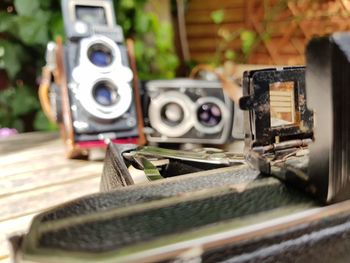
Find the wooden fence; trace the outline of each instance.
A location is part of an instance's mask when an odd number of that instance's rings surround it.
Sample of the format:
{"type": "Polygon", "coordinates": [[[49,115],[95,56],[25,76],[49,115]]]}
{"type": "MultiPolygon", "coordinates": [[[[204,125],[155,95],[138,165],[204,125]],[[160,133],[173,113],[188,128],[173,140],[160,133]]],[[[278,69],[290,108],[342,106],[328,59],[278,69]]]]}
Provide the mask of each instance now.
{"type": "MultiPolygon", "coordinates": [[[[255,64],[285,64],[292,65],[305,63],[304,54],[305,47],[308,41],[315,35],[321,35],[328,34],[335,31],[346,31],[350,30],[350,1],[346,0],[326,0],[322,1],[308,0],[219,0],[212,0],[208,1],[198,0],[189,0],[186,16],[187,40],[188,38],[191,59],[197,62],[207,62],[213,59],[218,46],[222,40],[219,36],[218,32],[223,29],[232,32],[238,31],[244,29],[253,31],[260,40],[256,42],[256,46],[253,51],[245,62],[255,64]],[[211,13],[218,10],[223,10],[224,14],[224,20],[219,25],[214,23],[211,17],[211,13]]],[[[238,37],[229,43],[227,47],[237,52],[241,49],[241,42],[238,37]]]]}

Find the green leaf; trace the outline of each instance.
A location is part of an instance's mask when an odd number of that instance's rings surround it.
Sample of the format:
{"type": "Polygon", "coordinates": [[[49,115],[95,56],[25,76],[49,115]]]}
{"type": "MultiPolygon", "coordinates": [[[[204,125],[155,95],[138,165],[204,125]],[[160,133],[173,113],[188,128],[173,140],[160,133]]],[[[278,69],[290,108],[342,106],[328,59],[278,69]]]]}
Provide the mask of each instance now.
{"type": "Polygon", "coordinates": [[[145,13],[142,15],[137,15],[135,19],[135,30],[139,33],[145,33],[149,31],[150,19],[150,18],[149,14],[145,14],[145,13]]]}
{"type": "Polygon", "coordinates": [[[236,53],[232,50],[226,50],[225,53],[225,58],[228,60],[234,60],[236,57],[236,53]]]}
{"type": "Polygon", "coordinates": [[[40,5],[40,7],[41,7],[45,9],[51,8],[50,7],[53,1],[57,1],[55,0],[38,0],[40,5]]]}
{"type": "Polygon", "coordinates": [[[133,9],[135,6],[135,1],[133,0],[122,0],[119,2],[121,2],[120,4],[122,8],[127,9],[133,9]]]}
{"type": "Polygon", "coordinates": [[[212,21],[216,24],[220,24],[224,21],[225,15],[224,10],[216,10],[211,13],[211,17],[212,21]]]}
{"type": "Polygon", "coordinates": [[[241,40],[242,44],[242,50],[245,55],[249,54],[256,40],[256,36],[255,32],[248,30],[243,30],[240,35],[241,40]]]}
{"type": "Polygon", "coordinates": [[[141,57],[144,53],[145,46],[144,42],[139,40],[135,40],[134,44],[135,54],[136,57],[141,57]]]}
{"type": "Polygon", "coordinates": [[[127,35],[129,35],[125,32],[129,32],[132,28],[133,26],[131,21],[129,20],[124,20],[123,22],[123,26],[124,34],[127,35]]]}
{"type": "Polygon", "coordinates": [[[16,92],[15,96],[12,101],[11,104],[14,116],[18,116],[23,115],[32,111],[38,110],[40,108],[39,103],[36,97],[33,93],[31,89],[25,86],[21,87],[16,88],[16,92]]]}
{"type": "Polygon", "coordinates": [[[24,52],[24,50],[20,45],[9,42],[4,40],[0,40],[0,68],[5,69],[11,78],[14,78],[20,70],[22,65],[21,64],[25,57],[24,52]]]}
{"type": "Polygon", "coordinates": [[[14,18],[15,16],[6,12],[0,12],[0,32],[11,32],[14,28],[13,29],[14,23],[14,18]]]}
{"type": "Polygon", "coordinates": [[[18,35],[24,43],[29,45],[38,44],[44,45],[49,41],[48,34],[48,30],[49,32],[47,17],[43,16],[42,17],[43,13],[42,11],[42,15],[33,17],[19,16],[16,19],[18,30],[18,35]]]}
{"type": "Polygon", "coordinates": [[[52,14],[50,21],[50,28],[51,38],[54,39],[58,36],[64,37],[63,36],[65,35],[64,30],[64,26],[62,16],[60,12],[55,12],[57,13],[52,14]]]}
{"type": "Polygon", "coordinates": [[[161,23],[159,26],[158,33],[156,36],[156,44],[159,50],[163,52],[169,52],[173,47],[173,33],[172,28],[170,23],[161,23]]]}
{"type": "Polygon", "coordinates": [[[34,127],[36,130],[45,131],[54,131],[58,129],[57,125],[48,121],[48,120],[43,112],[41,110],[37,112],[34,122],[34,127]]]}
{"type": "Polygon", "coordinates": [[[24,132],[24,124],[23,120],[19,119],[14,119],[11,124],[9,128],[14,128],[19,132],[24,132]]]}
{"type": "Polygon", "coordinates": [[[36,13],[40,7],[40,1],[38,0],[15,0],[14,2],[15,8],[17,12],[19,15],[28,16],[35,16],[36,14],[36,13]]]}
{"type": "Polygon", "coordinates": [[[10,104],[8,103],[12,101],[15,96],[15,89],[13,88],[7,88],[7,89],[0,91],[0,127],[9,127],[9,128],[13,127],[13,123],[15,119],[15,118],[12,113],[12,109],[10,104]]]}

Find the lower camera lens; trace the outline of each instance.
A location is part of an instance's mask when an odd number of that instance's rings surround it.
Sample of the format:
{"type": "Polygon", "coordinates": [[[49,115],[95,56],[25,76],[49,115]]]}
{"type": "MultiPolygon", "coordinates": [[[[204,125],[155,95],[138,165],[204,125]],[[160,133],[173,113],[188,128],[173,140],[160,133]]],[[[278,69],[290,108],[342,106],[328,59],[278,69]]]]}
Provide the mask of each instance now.
{"type": "Polygon", "coordinates": [[[200,106],[197,111],[197,117],[200,123],[205,126],[212,127],[217,125],[221,122],[222,118],[222,113],[220,109],[216,104],[212,103],[205,103],[200,106]]]}
{"type": "Polygon", "coordinates": [[[183,121],[184,116],[184,112],[182,108],[179,104],[175,103],[169,103],[165,105],[164,105],[161,111],[161,116],[163,121],[170,125],[175,126],[179,124],[183,121]]]}
{"type": "Polygon", "coordinates": [[[107,82],[103,81],[105,82],[101,82],[97,83],[93,89],[93,96],[97,103],[98,103],[104,106],[110,106],[114,105],[117,101],[118,99],[118,95],[117,88],[113,85],[111,83],[107,82]]]}
{"type": "Polygon", "coordinates": [[[100,67],[106,67],[110,65],[113,61],[113,55],[111,50],[108,46],[98,43],[100,44],[93,44],[88,50],[88,57],[91,62],[92,63],[97,66],[100,67]]]}

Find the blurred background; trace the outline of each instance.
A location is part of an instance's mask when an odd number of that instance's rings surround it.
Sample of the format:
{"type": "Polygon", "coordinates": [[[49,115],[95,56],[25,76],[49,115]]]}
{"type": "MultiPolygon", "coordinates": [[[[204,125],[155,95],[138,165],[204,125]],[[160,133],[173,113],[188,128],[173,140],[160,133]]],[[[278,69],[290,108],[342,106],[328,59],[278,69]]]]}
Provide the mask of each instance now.
{"type": "MultiPolygon", "coordinates": [[[[304,52],[307,41],[314,35],[322,35],[336,31],[349,31],[350,1],[344,0],[218,0],[214,1],[192,0],[114,0],[118,24],[122,25],[126,37],[135,39],[135,51],[139,76],[142,81],[154,79],[170,79],[176,76],[186,76],[192,67],[200,63],[207,63],[219,68],[227,61],[242,64],[300,65],[305,63],[304,52]]],[[[0,128],[13,128],[20,132],[43,130],[47,131],[58,129],[55,125],[48,122],[40,108],[37,93],[41,70],[45,63],[44,59],[47,42],[59,36],[64,36],[60,4],[59,0],[1,0],[0,5],[0,128]]]]}

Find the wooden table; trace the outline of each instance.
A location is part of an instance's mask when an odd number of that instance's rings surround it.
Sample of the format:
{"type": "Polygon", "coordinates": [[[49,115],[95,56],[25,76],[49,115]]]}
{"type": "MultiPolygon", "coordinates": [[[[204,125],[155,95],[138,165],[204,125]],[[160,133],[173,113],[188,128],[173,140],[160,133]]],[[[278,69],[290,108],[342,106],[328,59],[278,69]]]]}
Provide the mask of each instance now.
{"type": "Polygon", "coordinates": [[[57,133],[28,133],[26,134],[21,134],[0,140],[0,263],[10,262],[9,253],[9,246],[7,241],[7,237],[14,233],[20,233],[26,231],[33,217],[38,213],[48,208],[58,204],[81,196],[99,191],[99,184],[102,171],[103,161],[69,160],[65,158],[64,146],[57,133]]]}

